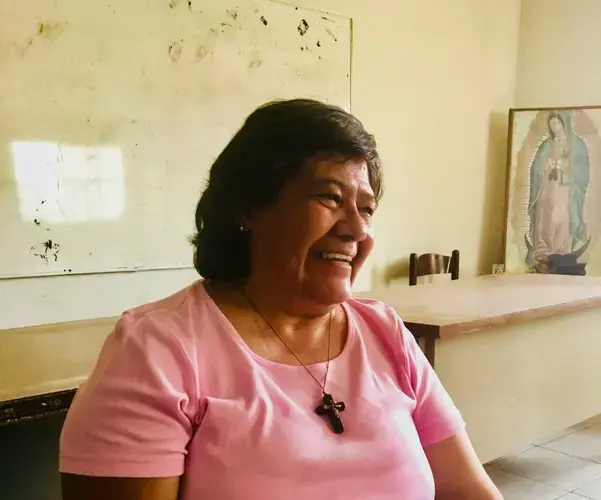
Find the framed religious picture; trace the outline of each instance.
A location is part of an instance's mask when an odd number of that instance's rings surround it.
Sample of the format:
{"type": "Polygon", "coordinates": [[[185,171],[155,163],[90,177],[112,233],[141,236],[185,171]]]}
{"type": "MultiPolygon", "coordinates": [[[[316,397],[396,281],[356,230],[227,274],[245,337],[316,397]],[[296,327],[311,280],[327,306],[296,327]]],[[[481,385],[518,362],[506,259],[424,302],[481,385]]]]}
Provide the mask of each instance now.
{"type": "Polygon", "coordinates": [[[601,275],[601,148],[601,106],[589,107],[520,109],[510,109],[508,155],[507,206],[505,241],[505,268],[507,273],[532,273],[578,275],[601,275]]]}

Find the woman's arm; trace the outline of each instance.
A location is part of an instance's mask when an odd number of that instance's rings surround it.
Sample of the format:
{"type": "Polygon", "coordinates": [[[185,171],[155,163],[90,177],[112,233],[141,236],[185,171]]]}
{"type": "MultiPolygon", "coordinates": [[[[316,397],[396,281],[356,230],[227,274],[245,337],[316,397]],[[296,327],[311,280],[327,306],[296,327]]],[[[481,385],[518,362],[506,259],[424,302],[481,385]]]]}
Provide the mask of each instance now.
{"type": "Polygon", "coordinates": [[[177,500],[178,496],[180,477],[161,478],[110,478],[86,476],[67,474],[62,474],[61,480],[63,500],[177,500]]]}
{"type": "Polygon", "coordinates": [[[405,356],[404,363],[410,384],[406,392],[415,398],[416,404],[413,414],[413,420],[433,473],[435,484],[436,500],[503,500],[503,497],[487,475],[476,454],[465,429],[463,418],[412,335],[400,321],[400,326],[405,356]]]}
{"type": "Polygon", "coordinates": [[[430,464],[434,477],[435,482],[436,500],[503,500],[502,496],[485,471],[476,454],[465,430],[461,430],[457,435],[426,447],[425,452],[430,464]]]}

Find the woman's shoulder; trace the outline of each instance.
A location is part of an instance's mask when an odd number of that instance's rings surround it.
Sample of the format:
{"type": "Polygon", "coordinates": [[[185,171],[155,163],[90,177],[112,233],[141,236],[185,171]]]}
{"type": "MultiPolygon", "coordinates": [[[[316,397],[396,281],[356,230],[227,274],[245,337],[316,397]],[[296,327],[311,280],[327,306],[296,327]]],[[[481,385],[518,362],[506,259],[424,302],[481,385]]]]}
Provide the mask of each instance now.
{"type": "Polygon", "coordinates": [[[136,381],[144,380],[146,384],[155,383],[156,389],[168,393],[174,385],[180,384],[181,393],[190,396],[190,402],[195,398],[189,395],[198,395],[198,360],[200,353],[210,351],[211,340],[217,336],[210,334],[218,329],[219,316],[211,309],[210,299],[206,293],[202,281],[198,281],[179,291],[160,300],[129,309],[123,313],[105,340],[92,375],[86,386],[86,392],[94,393],[92,388],[101,384],[116,383],[115,392],[118,393],[124,379],[136,381]]]}
{"type": "Polygon", "coordinates": [[[198,280],[185,288],[164,298],[135,307],[124,311],[116,325],[116,331],[126,334],[147,335],[156,335],[175,339],[180,343],[195,337],[200,330],[198,326],[202,323],[202,330],[210,329],[212,323],[218,319],[211,305],[211,300],[205,291],[202,279],[198,280]]]}
{"type": "Polygon", "coordinates": [[[137,306],[127,309],[124,313],[134,318],[139,319],[150,316],[157,315],[176,315],[185,313],[185,305],[191,301],[197,300],[201,295],[202,285],[202,281],[198,280],[184,288],[165,297],[137,306]]]}
{"type": "Polygon", "coordinates": [[[399,316],[393,307],[386,303],[376,299],[362,297],[360,298],[351,298],[346,303],[351,311],[355,314],[359,315],[365,319],[368,319],[378,325],[387,327],[394,326],[398,326],[401,321],[399,316]]]}
{"type": "Polygon", "coordinates": [[[346,302],[348,313],[352,316],[352,320],[363,334],[368,330],[383,342],[388,345],[394,346],[394,350],[399,354],[404,350],[404,346],[407,337],[411,337],[398,313],[391,305],[376,299],[366,298],[352,298],[346,302]]]}

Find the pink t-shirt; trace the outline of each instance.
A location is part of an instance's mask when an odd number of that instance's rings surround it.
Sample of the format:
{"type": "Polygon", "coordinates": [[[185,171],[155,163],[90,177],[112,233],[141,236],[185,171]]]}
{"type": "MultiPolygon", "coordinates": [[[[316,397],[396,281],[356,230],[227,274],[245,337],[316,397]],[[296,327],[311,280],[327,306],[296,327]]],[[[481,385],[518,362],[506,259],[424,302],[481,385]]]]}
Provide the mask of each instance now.
{"type": "MultiPolygon", "coordinates": [[[[434,480],[423,448],[454,435],[464,426],[461,416],[409,332],[391,307],[374,300],[350,300],[343,305],[348,318],[348,338],[342,353],[331,361],[326,390],[338,401],[345,401],[346,409],[340,414],[346,430],[341,434],[333,433],[326,419],[314,412],[321,399],[320,389],[303,368],[270,362],[253,353],[214,303],[200,281],[171,297],[124,313],[107,339],[90,379],[80,387],[66,420],[61,439],[60,472],[96,476],[127,477],[163,477],[183,475],[181,500],[383,499],[434,500],[434,480]]],[[[325,363],[309,365],[317,379],[323,379],[325,363]]]]}

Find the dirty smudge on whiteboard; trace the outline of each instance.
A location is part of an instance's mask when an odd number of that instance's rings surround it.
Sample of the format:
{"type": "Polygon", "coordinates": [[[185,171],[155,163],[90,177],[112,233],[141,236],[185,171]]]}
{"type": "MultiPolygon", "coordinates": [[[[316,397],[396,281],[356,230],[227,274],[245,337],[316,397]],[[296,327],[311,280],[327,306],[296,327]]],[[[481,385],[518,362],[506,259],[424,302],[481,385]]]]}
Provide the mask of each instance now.
{"type": "Polygon", "coordinates": [[[46,264],[50,264],[52,262],[57,262],[59,257],[60,245],[50,239],[43,242],[32,246],[30,250],[31,255],[40,259],[46,264]]]}

